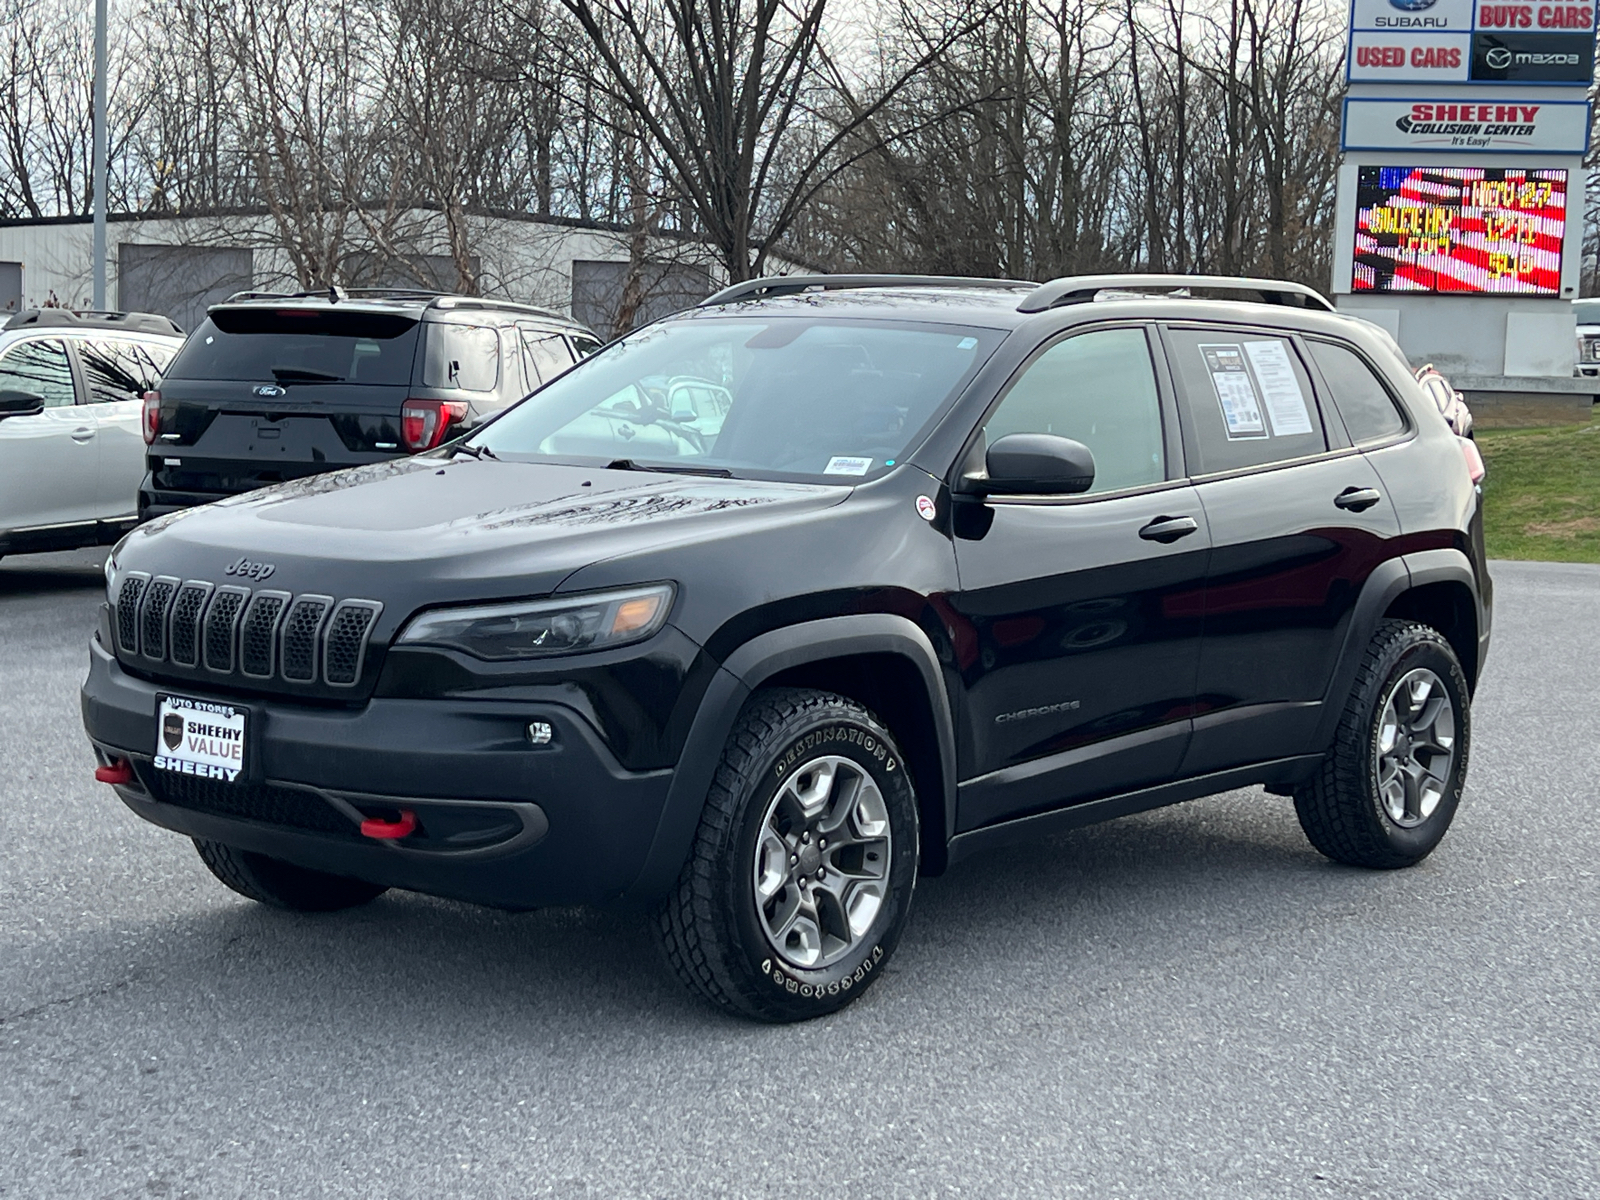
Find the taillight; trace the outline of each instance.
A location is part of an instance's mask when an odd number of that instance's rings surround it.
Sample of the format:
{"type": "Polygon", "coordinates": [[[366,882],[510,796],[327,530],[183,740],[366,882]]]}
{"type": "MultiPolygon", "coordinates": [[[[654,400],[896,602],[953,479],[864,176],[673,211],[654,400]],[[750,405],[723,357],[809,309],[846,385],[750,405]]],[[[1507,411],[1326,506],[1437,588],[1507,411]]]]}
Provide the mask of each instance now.
{"type": "Polygon", "coordinates": [[[1472,483],[1476,485],[1482,482],[1486,474],[1486,467],[1481,455],[1474,441],[1467,438],[1458,436],[1472,483]]]}
{"type": "Polygon", "coordinates": [[[160,413],[161,395],[159,391],[151,390],[143,394],[142,430],[144,443],[152,444],[160,431],[160,413]]]}
{"type": "Polygon", "coordinates": [[[401,435],[404,446],[409,452],[419,452],[434,448],[442,443],[452,428],[465,419],[469,405],[463,401],[450,401],[431,399],[409,399],[404,402],[401,412],[401,435]]]}

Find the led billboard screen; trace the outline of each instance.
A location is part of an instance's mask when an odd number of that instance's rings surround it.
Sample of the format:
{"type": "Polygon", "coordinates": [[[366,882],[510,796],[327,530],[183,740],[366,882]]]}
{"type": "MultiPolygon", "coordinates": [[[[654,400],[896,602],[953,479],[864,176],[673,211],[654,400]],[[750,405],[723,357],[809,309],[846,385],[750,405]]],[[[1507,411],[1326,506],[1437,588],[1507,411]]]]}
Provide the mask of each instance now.
{"type": "Polygon", "coordinates": [[[1356,292],[1423,292],[1477,294],[1558,295],[1567,210],[1567,170],[1555,169],[1361,166],[1358,174],[1352,290],[1356,292]]]}

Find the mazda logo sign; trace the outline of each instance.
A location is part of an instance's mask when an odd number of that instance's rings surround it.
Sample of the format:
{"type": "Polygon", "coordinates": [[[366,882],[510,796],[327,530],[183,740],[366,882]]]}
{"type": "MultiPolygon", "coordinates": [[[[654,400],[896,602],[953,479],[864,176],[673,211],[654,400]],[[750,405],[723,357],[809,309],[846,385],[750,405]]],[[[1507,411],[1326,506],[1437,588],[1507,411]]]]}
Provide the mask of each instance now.
{"type": "Polygon", "coordinates": [[[1497,46],[1488,49],[1485,55],[1485,63],[1492,69],[1503,69],[1510,66],[1512,62],[1512,54],[1507,48],[1497,46]]]}

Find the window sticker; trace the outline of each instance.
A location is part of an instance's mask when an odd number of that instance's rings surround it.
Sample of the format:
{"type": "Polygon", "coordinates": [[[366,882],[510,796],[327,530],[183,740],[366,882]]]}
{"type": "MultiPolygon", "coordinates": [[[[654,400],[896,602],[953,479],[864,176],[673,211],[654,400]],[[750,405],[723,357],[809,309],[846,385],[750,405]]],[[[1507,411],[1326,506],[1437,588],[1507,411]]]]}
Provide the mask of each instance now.
{"type": "Polygon", "coordinates": [[[873,459],[869,457],[834,456],[830,458],[823,473],[828,474],[860,476],[865,475],[871,467],[873,459]]]}
{"type": "Polygon", "coordinates": [[[963,337],[957,344],[957,349],[964,351],[974,349],[977,345],[977,339],[973,337],[963,337]]]}
{"type": "Polygon", "coordinates": [[[1314,432],[1305,397],[1291,363],[1288,347],[1280,340],[1249,342],[1244,346],[1263,396],[1273,435],[1281,437],[1310,434],[1314,432]]]}
{"type": "Polygon", "coordinates": [[[1262,416],[1256,388],[1246,365],[1244,352],[1239,344],[1200,344],[1198,348],[1202,354],[1209,370],[1224,418],[1227,438],[1232,441],[1247,438],[1264,438],[1268,435],[1262,416]]]}

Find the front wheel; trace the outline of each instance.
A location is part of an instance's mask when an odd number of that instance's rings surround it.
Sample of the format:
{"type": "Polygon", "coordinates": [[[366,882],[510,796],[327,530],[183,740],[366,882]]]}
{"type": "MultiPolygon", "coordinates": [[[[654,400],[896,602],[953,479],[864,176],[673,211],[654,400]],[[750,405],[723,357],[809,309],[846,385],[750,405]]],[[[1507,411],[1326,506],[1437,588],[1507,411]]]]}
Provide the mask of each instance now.
{"type": "Polygon", "coordinates": [[[753,695],[730,736],[711,788],[689,858],[656,924],[667,958],[684,982],[727,1010],[760,1020],[785,1023],[837,1011],[880,976],[905,926],[918,872],[918,818],[915,794],[903,757],[889,732],[859,704],[840,696],[806,689],[774,689],[753,695]]]}
{"type": "Polygon", "coordinates": [[[1316,849],[1336,861],[1373,868],[1404,868],[1425,858],[1445,835],[1459,804],[1465,782],[1470,744],[1470,701],[1464,673],[1449,643],[1432,627],[1396,620],[1384,620],[1368,646],[1329,753],[1316,775],[1295,791],[1295,807],[1303,829],[1316,849]]]}

